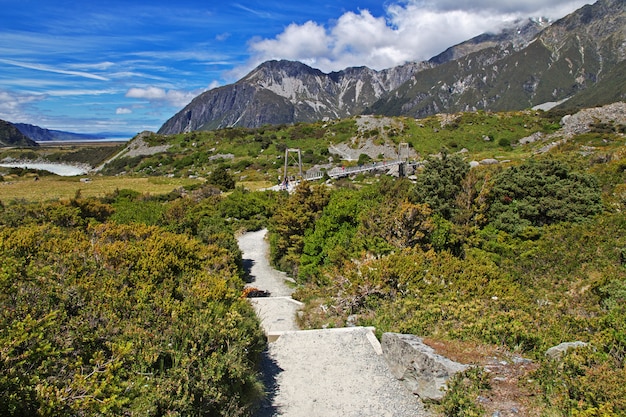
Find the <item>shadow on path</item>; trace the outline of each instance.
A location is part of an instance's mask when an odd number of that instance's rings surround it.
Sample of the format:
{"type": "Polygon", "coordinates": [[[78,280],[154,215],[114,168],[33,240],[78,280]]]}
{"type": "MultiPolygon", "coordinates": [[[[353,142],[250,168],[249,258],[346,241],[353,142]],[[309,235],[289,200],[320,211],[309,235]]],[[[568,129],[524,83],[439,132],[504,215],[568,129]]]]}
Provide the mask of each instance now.
{"type": "Polygon", "coordinates": [[[252,259],[242,259],[242,265],[244,272],[244,282],[249,284],[257,280],[256,279],[251,273],[252,269],[256,262],[252,259]]]}
{"type": "Polygon", "coordinates": [[[279,408],[273,403],[279,388],[277,377],[283,370],[278,364],[270,355],[267,349],[261,354],[260,365],[260,378],[265,388],[266,396],[262,401],[258,410],[253,415],[253,417],[271,417],[279,415],[279,408]]]}

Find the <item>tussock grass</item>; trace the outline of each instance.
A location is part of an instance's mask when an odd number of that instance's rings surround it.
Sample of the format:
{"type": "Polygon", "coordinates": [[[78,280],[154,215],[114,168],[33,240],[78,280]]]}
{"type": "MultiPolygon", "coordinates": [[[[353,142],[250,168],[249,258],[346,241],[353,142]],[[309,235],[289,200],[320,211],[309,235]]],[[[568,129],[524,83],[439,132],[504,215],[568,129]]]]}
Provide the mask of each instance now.
{"type": "Polygon", "coordinates": [[[7,175],[4,182],[0,182],[0,200],[7,202],[14,200],[24,200],[34,202],[39,202],[59,199],[64,200],[74,197],[79,192],[82,197],[101,197],[118,189],[130,189],[145,194],[157,195],[167,193],[179,187],[188,186],[201,183],[200,180],[173,178],[123,177],[91,177],[89,182],[80,182],[81,178],[88,177],[74,177],[68,178],[53,176],[40,177],[36,182],[33,174],[23,178],[13,178],[7,175]]]}

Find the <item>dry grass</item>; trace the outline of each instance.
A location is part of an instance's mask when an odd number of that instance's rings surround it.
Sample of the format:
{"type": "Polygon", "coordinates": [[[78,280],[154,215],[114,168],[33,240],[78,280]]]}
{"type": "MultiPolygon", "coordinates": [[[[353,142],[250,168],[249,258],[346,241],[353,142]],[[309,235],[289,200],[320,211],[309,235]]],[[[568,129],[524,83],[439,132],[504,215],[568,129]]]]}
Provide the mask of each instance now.
{"type": "Polygon", "coordinates": [[[423,338],[424,343],[432,348],[439,354],[460,363],[480,366],[488,372],[491,389],[484,393],[478,401],[485,409],[485,415],[507,417],[519,416],[538,417],[541,413],[542,408],[537,394],[528,382],[531,374],[538,368],[539,364],[513,353],[502,347],[462,341],[439,340],[432,338],[423,338]]]}
{"type": "Polygon", "coordinates": [[[0,201],[8,202],[13,200],[40,201],[54,200],[58,199],[62,200],[74,197],[79,190],[82,197],[101,197],[118,189],[130,189],[145,194],[157,195],[167,193],[181,186],[186,186],[199,183],[199,180],[175,178],[145,177],[111,177],[99,176],[91,177],[89,182],[81,182],[81,178],[88,177],[73,177],[43,176],[36,181],[33,175],[22,178],[15,178],[7,175],[4,182],[0,182],[0,201]]]}

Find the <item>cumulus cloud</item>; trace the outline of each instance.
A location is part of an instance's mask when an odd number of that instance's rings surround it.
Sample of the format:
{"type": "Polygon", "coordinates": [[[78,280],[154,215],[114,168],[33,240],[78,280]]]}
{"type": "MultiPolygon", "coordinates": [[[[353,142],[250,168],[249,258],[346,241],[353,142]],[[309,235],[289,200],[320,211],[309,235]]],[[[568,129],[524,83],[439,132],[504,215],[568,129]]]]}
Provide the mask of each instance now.
{"type": "Polygon", "coordinates": [[[129,89],[125,95],[125,97],[130,98],[146,100],[152,103],[161,104],[165,103],[177,107],[182,107],[189,103],[192,99],[198,95],[199,91],[190,91],[166,90],[162,88],[153,86],[148,86],[150,87],[142,88],[134,87],[129,89]]]}
{"type": "Polygon", "coordinates": [[[252,39],[249,44],[251,58],[246,65],[235,69],[230,75],[238,79],[261,62],[273,59],[298,60],[327,72],[343,69],[347,67],[364,65],[376,69],[383,69],[409,62],[429,59],[453,45],[485,32],[497,31],[507,24],[520,18],[539,17],[559,18],[585,4],[586,0],[554,0],[548,3],[544,0],[474,0],[470,1],[446,0],[400,0],[386,4],[385,16],[374,16],[367,10],[348,12],[326,25],[310,21],[303,24],[291,24],[272,39],[252,39]]]}
{"type": "Polygon", "coordinates": [[[116,110],[116,115],[132,114],[133,113],[132,109],[125,107],[118,107],[116,110]]]}

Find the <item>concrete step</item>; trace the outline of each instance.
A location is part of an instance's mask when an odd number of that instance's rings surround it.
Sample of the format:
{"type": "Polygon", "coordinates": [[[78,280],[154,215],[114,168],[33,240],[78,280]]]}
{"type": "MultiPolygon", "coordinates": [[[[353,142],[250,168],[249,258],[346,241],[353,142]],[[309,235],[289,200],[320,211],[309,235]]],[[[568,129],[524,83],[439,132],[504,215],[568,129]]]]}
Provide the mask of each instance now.
{"type": "Polygon", "coordinates": [[[270,343],[263,367],[266,386],[273,387],[257,417],[281,416],[300,417],[344,416],[365,417],[383,416],[398,417],[425,415],[421,402],[391,375],[381,354],[380,345],[373,332],[374,328],[360,327],[282,332],[274,342],[270,343]]]}

